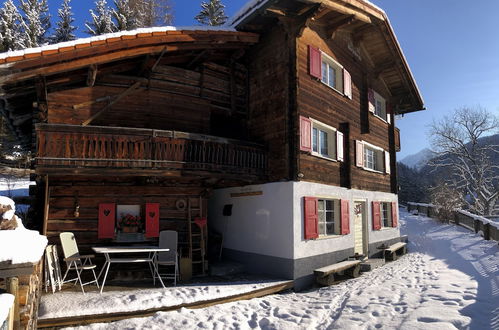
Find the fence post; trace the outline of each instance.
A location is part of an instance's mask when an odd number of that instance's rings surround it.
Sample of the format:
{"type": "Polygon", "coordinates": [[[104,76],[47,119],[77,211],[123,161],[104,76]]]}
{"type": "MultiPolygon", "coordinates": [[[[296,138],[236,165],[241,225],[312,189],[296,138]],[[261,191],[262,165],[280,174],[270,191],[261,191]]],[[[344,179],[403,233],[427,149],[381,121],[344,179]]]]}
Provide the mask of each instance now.
{"type": "Polygon", "coordinates": [[[480,221],[475,219],[474,222],[474,229],[475,233],[478,233],[480,229],[480,221]]]}
{"type": "Polygon", "coordinates": [[[490,226],[492,226],[488,223],[484,224],[483,223],[483,228],[484,240],[490,240],[490,226]]]}
{"type": "Polygon", "coordinates": [[[15,297],[13,309],[14,311],[14,316],[13,320],[14,329],[20,329],[20,325],[19,304],[19,296],[18,292],[19,284],[18,286],[19,281],[17,277],[9,277],[11,278],[7,278],[6,282],[7,292],[11,294],[15,297]]]}
{"type": "Polygon", "coordinates": [[[453,211],[453,215],[455,224],[458,225],[459,225],[459,212],[455,211],[453,211]]]}

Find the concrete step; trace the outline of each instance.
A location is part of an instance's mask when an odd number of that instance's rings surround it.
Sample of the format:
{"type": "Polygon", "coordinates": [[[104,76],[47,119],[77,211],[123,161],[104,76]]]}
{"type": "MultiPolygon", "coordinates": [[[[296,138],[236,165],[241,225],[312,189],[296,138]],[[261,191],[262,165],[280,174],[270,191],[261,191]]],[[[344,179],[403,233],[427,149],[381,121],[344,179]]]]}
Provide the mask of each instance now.
{"type": "Polygon", "coordinates": [[[366,260],[361,263],[361,271],[363,272],[367,272],[380,267],[384,265],[385,263],[385,259],[379,258],[372,258],[366,260]]]}

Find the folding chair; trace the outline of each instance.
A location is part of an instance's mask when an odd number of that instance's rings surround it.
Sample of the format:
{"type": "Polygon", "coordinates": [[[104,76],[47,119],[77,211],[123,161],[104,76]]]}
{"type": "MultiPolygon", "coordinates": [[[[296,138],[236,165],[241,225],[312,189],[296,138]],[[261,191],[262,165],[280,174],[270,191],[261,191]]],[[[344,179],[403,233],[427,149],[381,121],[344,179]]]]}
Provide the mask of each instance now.
{"type": "Polygon", "coordinates": [[[75,281],[75,285],[78,281],[79,282],[83,293],[85,293],[83,286],[88,284],[95,283],[99,289],[99,287],[95,271],[96,265],[92,264],[90,259],[96,256],[92,255],[80,255],[76,241],[73,233],[69,232],[64,232],[59,235],[64,255],[64,261],[66,262],[67,268],[61,283],[65,283],[75,281]],[[91,270],[95,279],[89,282],[83,283],[81,279],[81,274],[85,270],[91,270]],[[69,280],[65,280],[67,275],[70,270],[75,270],[77,277],[69,280]]]}
{"type": "MultiPolygon", "coordinates": [[[[178,254],[177,252],[178,234],[176,231],[161,231],[159,238],[159,248],[167,248],[170,250],[166,252],[158,252],[156,255],[155,266],[158,271],[160,277],[166,279],[174,279],[174,285],[176,285],[177,278],[179,274],[178,267],[178,254]],[[174,266],[174,273],[162,273],[158,270],[160,266],[174,266]]],[[[157,276],[158,275],[154,274],[154,283],[157,276]]]]}

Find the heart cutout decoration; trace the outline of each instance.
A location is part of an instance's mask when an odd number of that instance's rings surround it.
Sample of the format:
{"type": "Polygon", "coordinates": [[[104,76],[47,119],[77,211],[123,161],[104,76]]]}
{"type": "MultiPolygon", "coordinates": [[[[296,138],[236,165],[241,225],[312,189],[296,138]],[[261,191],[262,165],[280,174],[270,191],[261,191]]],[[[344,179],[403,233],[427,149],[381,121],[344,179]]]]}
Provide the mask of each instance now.
{"type": "Polygon", "coordinates": [[[155,212],[149,212],[149,216],[150,218],[154,218],[155,214],[155,212]]]}
{"type": "Polygon", "coordinates": [[[111,211],[106,209],[106,210],[103,211],[103,212],[105,216],[109,216],[109,215],[111,211]]]}
{"type": "Polygon", "coordinates": [[[207,218],[203,217],[201,218],[195,218],[194,221],[196,224],[197,225],[201,228],[205,227],[207,224],[207,218]]]}

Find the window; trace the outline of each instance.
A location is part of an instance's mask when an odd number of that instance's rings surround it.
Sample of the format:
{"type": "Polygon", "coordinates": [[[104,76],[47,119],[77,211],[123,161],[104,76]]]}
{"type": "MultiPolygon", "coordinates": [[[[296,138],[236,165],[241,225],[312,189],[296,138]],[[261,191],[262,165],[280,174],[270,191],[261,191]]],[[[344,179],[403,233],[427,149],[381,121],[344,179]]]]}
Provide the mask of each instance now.
{"type": "Polygon", "coordinates": [[[321,66],[322,70],[322,74],[321,81],[325,84],[334,89],[343,93],[343,70],[342,66],[335,61],[330,57],[323,53],[322,56],[321,66]]]}
{"type": "Polygon", "coordinates": [[[384,120],[387,121],[387,108],[385,99],[375,91],[373,92],[374,96],[374,114],[384,120]]]}
{"type": "Polygon", "coordinates": [[[312,120],[312,154],[332,159],[336,159],[336,130],[333,128],[319,122],[312,120]]]}
{"type": "Polygon", "coordinates": [[[364,168],[370,169],[376,171],[382,172],[384,170],[383,155],[383,150],[366,144],[364,146],[364,168]]]}
{"type": "Polygon", "coordinates": [[[391,203],[385,202],[380,202],[380,209],[381,223],[382,227],[392,227],[391,210],[391,203]]]}
{"type": "Polygon", "coordinates": [[[318,226],[319,236],[323,236],[340,235],[341,233],[340,229],[339,208],[339,200],[325,199],[318,199],[318,226]]]}

